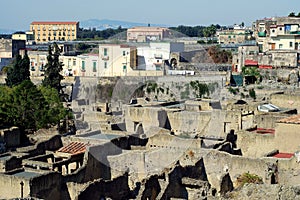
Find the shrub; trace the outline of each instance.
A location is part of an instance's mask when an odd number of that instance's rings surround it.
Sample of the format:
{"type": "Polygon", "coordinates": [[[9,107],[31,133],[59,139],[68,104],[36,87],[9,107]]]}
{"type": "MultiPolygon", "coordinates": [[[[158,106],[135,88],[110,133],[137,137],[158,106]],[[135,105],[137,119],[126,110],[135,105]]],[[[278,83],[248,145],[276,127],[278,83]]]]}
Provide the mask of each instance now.
{"type": "Polygon", "coordinates": [[[255,174],[251,174],[248,172],[246,173],[245,173],[241,175],[237,178],[237,185],[238,187],[242,187],[247,183],[262,184],[263,184],[263,182],[262,178],[255,174]]]}

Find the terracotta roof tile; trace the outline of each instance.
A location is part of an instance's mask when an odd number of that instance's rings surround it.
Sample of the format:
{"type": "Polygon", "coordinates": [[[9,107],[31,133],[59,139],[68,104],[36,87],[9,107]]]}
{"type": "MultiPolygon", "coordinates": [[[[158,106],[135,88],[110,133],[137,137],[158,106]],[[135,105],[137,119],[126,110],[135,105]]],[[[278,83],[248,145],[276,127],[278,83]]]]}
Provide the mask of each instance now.
{"type": "Polygon", "coordinates": [[[294,154],[288,153],[279,153],[275,155],[272,157],[279,158],[290,158],[294,156],[294,154]]]}
{"type": "Polygon", "coordinates": [[[70,25],[68,24],[75,25],[79,23],[80,22],[62,22],[48,21],[49,22],[43,21],[34,21],[36,22],[32,22],[31,25],[70,25]]]}
{"type": "Polygon", "coordinates": [[[84,143],[78,142],[72,142],[66,146],[63,147],[58,150],[58,152],[73,154],[73,155],[75,154],[84,153],[86,150],[86,148],[88,145],[84,143]]]}
{"type": "Polygon", "coordinates": [[[300,124],[300,115],[296,115],[282,119],[277,122],[281,123],[294,124],[300,124]]]}

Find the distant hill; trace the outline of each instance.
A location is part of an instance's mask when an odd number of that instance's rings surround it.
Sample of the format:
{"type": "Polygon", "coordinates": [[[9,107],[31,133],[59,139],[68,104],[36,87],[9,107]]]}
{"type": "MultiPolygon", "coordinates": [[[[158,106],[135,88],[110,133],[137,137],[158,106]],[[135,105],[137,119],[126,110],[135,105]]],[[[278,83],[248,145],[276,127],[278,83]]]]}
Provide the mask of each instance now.
{"type": "MultiPolygon", "coordinates": [[[[96,30],[104,30],[109,28],[116,29],[120,26],[123,28],[131,28],[137,26],[148,26],[148,24],[146,23],[142,23],[130,22],[114,20],[105,19],[101,20],[95,19],[88,19],[90,20],[81,21],[80,24],[80,28],[88,29],[91,28],[96,28],[96,30]]],[[[157,24],[149,24],[152,26],[168,27],[167,25],[157,24]]]]}
{"type": "Polygon", "coordinates": [[[14,30],[6,29],[1,29],[0,27],[0,34],[12,34],[17,31],[14,30]]]}

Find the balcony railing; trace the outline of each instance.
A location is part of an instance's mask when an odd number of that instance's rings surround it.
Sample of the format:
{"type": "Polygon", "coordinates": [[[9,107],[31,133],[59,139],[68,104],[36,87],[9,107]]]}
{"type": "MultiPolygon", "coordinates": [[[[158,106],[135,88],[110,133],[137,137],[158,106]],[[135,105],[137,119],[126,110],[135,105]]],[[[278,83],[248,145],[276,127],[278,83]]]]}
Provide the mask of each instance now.
{"type": "Polygon", "coordinates": [[[102,56],[101,59],[104,60],[109,60],[109,56],[102,56]]]}
{"type": "Polygon", "coordinates": [[[258,37],[266,37],[266,33],[264,32],[258,32],[258,37]]]}

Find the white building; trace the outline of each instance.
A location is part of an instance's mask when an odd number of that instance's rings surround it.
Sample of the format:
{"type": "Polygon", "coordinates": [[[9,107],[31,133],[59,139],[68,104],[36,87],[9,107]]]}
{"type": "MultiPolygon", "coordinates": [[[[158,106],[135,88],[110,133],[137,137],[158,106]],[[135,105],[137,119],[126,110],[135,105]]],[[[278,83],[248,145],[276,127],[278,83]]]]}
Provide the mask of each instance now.
{"type": "Polygon", "coordinates": [[[79,71],[78,76],[82,76],[97,77],[101,76],[102,72],[100,68],[99,67],[99,55],[97,54],[85,54],[83,55],[79,55],[78,54],[77,59],[79,63],[79,71]]]}
{"type": "Polygon", "coordinates": [[[100,71],[99,76],[107,76],[111,77],[116,76],[126,76],[134,69],[136,69],[137,63],[137,56],[136,47],[131,47],[127,45],[105,44],[101,45],[99,45],[99,69],[100,71]]]}
{"type": "Polygon", "coordinates": [[[178,52],[179,53],[184,51],[184,43],[174,43],[170,42],[172,43],[150,43],[149,46],[140,47],[139,46],[137,51],[138,57],[138,67],[136,67],[140,70],[154,71],[155,70],[162,70],[165,62],[170,60],[170,54],[174,52],[178,52]]]}

